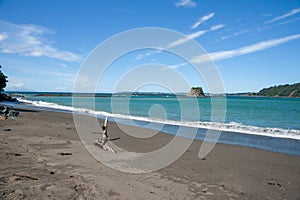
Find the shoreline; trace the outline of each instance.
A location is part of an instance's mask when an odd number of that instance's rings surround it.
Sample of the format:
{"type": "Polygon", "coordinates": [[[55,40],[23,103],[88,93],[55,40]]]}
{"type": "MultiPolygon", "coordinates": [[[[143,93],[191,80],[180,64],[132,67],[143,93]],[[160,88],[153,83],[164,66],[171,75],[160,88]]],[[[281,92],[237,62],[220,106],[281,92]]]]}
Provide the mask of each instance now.
{"type": "MultiPolygon", "coordinates": [[[[145,120],[147,119],[142,117],[126,116],[130,118],[119,116],[110,116],[113,118],[113,122],[131,126],[144,128],[158,131],[162,131],[166,134],[174,135],[177,131],[179,127],[186,127],[194,129],[197,129],[197,136],[193,139],[203,141],[208,130],[221,131],[221,133],[217,141],[217,143],[249,147],[281,153],[300,156],[300,138],[292,137],[288,135],[282,135],[280,134],[276,135],[267,132],[272,131],[278,131],[282,129],[279,128],[270,128],[256,127],[244,125],[240,125],[251,129],[235,129],[229,126],[231,125],[226,123],[224,128],[216,127],[210,127],[213,125],[205,124],[206,122],[200,127],[182,124],[180,122],[172,123],[174,121],[159,121],[145,120]],[[253,130],[254,127],[258,130],[253,130]],[[147,125],[151,122],[150,126],[147,125]],[[257,131],[254,134],[253,131],[257,131]]],[[[95,111],[91,113],[87,110],[85,111],[67,106],[56,105],[60,108],[52,107],[44,107],[47,105],[33,105],[18,101],[16,102],[6,102],[4,105],[12,106],[17,108],[30,109],[34,109],[48,111],[68,113],[84,114],[85,115],[95,116],[102,119],[106,115],[111,115],[108,113],[95,111]]],[[[281,130],[283,131],[291,131],[291,133],[298,130],[281,130]]]]}
{"type": "MultiPolygon", "coordinates": [[[[202,142],[194,140],[191,146],[180,158],[170,165],[160,170],[143,174],[133,174],[121,172],[107,167],[95,159],[89,154],[80,141],[74,125],[72,113],[62,113],[29,109],[19,109],[21,114],[18,118],[1,121],[0,143],[1,155],[0,176],[0,196],[4,199],[24,198],[29,199],[35,198],[42,199],[93,199],[97,198],[108,199],[249,199],[296,199],[300,197],[300,157],[247,147],[222,144],[217,144],[210,154],[204,159],[198,159],[198,153],[202,142]],[[38,180],[17,176],[15,174],[28,175],[39,178],[38,180]],[[71,153],[71,155],[62,155],[58,153],[71,153]],[[11,131],[3,131],[8,127],[11,131]]],[[[131,152],[148,152],[160,148],[169,142],[174,136],[167,134],[159,133],[150,138],[144,139],[135,138],[123,133],[115,123],[109,122],[109,133],[111,137],[120,137],[121,139],[112,142],[116,145],[131,152]]],[[[145,129],[137,127],[130,127],[137,131],[145,132],[145,129]]],[[[99,133],[89,132],[94,138],[99,133]]],[[[103,150],[99,149],[99,154],[103,150]]]]}

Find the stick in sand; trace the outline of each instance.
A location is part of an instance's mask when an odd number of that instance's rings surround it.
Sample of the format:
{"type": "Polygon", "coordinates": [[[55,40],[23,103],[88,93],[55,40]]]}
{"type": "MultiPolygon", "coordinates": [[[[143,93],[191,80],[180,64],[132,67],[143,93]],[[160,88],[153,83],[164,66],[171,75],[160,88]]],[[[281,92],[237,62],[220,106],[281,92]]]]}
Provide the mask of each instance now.
{"type": "Polygon", "coordinates": [[[104,143],[106,143],[108,139],[107,130],[108,126],[107,128],[108,124],[108,118],[107,116],[102,127],[102,138],[101,138],[104,143]]]}
{"type": "Polygon", "coordinates": [[[28,178],[34,180],[38,180],[38,177],[32,176],[33,175],[21,174],[13,174],[13,176],[23,177],[24,178],[28,178]]]}
{"type": "Polygon", "coordinates": [[[95,144],[101,147],[106,151],[111,151],[109,152],[115,153],[115,150],[112,148],[107,144],[108,138],[107,130],[108,128],[108,117],[106,117],[103,125],[102,126],[102,134],[101,138],[98,138],[95,142],[95,144]]]}

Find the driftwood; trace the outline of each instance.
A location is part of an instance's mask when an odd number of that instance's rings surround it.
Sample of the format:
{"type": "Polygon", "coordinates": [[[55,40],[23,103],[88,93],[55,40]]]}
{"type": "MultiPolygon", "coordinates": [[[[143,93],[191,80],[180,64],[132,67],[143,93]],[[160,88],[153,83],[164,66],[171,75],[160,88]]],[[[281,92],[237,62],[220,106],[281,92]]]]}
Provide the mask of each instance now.
{"type": "Polygon", "coordinates": [[[0,104],[0,114],[1,118],[0,118],[1,120],[5,120],[9,117],[17,117],[19,114],[19,112],[14,110],[12,107],[4,106],[0,104]]]}
{"type": "Polygon", "coordinates": [[[108,128],[108,117],[106,117],[106,118],[103,125],[102,126],[102,133],[101,137],[97,139],[94,143],[96,145],[100,147],[105,151],[110,151],[108,152],[116,153],[116,151],[106,143],[111,140],[108,139],[108,133],[107,135],[108,131],[107,132],[108,128]]]}
{"type": "Polygon", "coordinates": [[[56,153],[63,156],[66,155],[72,155],[72,153],[67,153],[69,152],[66,153],[62,152],[60,153],[56,153]]]}
{"type": "Polygon", "coordinates": [[[0,115],[0,120],[6,120],[8,118],[5,116],[0,115]]]}
{"type": "Polygon", "coordinates": [[[105,151],[110,151],[108,152],[116,153],[116,151],[105,142],[101,141],[103,140],[98,139],[93,143],[96,145],[100,147],[105,151]]]}
{"type": "Polygon", "coordinates": [[[39,178],[31,175],[23,174],[13,174],[13,176],[23,177],[24,178],[28,178],[34,180],[38,180],[39,178]]]}

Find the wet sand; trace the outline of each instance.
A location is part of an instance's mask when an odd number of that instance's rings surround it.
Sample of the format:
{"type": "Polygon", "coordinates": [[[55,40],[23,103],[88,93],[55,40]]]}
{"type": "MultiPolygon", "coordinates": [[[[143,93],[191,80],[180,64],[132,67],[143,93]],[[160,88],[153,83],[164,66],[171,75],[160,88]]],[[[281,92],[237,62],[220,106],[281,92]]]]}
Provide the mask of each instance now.
{"type": "MultiPolygon", "coordinates": [[[[32,110],[20,110],[21,114],[16,119],[0,120],[0,199],[300,199],[300,157],[246,147],[218,144],[205,159],[198,159],[198,153],[202,141],[194,141],[188,150],[176,161],[170,165],[157,171],[141,174],[124,173],[107,167],[90,155],[79,139],[73,120],[72,114],[32,110]]],[[[119,137],[121,138],[112,142],[119,147],[131,152],[150,152],[167,144],[174,136],[162,133],[146,139],[138,139],[123,133],[115,123],[109,123],[109,134],[110,138],[119,137]]],[[[133,127],[138,132],[150,131],[141,128],[133,127]]],[[[98,137],[97,130],[86,133],[98,137]]],[[[103,151],[99,147],[99,154],[103,151]]]]}

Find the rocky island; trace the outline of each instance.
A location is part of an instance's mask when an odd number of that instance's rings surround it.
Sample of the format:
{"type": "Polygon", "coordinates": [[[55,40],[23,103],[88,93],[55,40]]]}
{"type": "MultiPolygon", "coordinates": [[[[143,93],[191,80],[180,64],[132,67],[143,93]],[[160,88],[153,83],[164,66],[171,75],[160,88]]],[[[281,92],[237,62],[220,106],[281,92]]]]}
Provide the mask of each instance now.
{"type": "Polygon", "coordinates": [[[187,95],[189,96],[204,97],[205,97],[205,95],[203,91],[202,87],[192,87],[189,94],[187,95]]]}

